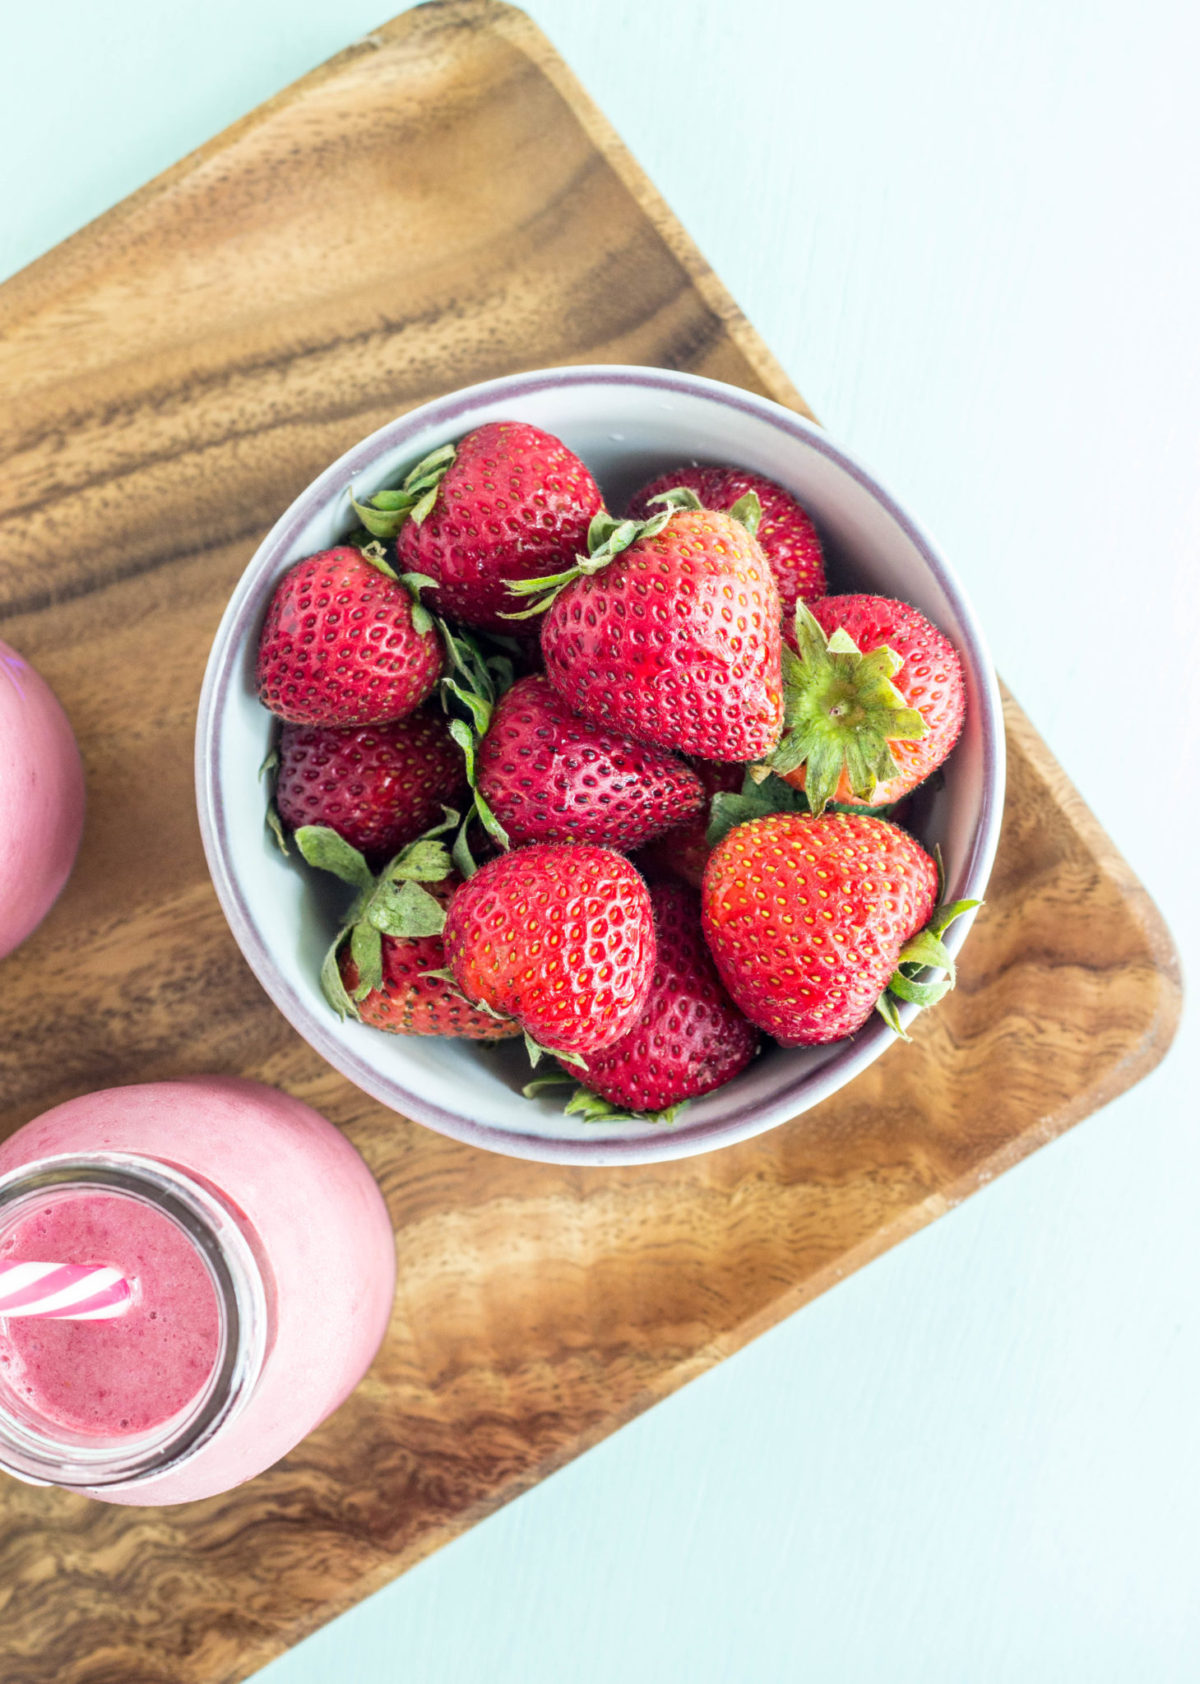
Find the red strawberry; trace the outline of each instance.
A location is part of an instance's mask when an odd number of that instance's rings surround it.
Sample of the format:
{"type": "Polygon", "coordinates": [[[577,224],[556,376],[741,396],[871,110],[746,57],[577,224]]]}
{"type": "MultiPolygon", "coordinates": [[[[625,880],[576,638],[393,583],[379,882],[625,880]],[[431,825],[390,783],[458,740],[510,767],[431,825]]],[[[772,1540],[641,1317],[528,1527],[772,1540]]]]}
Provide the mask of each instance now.
{"type": "MultiPolygon", "coordinates": [[[[717,845],[707,866],[702,894],[704,931],[724,984],[743,1013],[787,1047],[835,1041],[860,1029],[895,976],[911,938],[929,924],[937,900],[938,874],[934,860],[905,832],[881,819],[829,812],[821,817],[777,813],[736,827],[717,845]]],[[[948,954],[928,950],[920,962],[950,965],[948,954]]],[[[935,935],[961,907],[948,909],[935,935]]],[[[906,992],[945,985],[909,984],[906,992]]]]}
{"type": "Polygon", "coordinates": [[[371,871],[363,855],[328,826],[300,826],[294,837],[305,862],[338,877],[356,891],[321,969],[321,986],[329,1003],[341,1018],[353,1017],[381,1029],[404,1034],[446,1034],[488,1040],[519,1034],[516,1024],[470,1007],[446,975],[442,936],[447,910],[459,882],[442,836],[452,825],[445,819],[424,836],[408,844],[377,874],[371,871]]]}
{"type": "Polygon", "coordinates": [[[288,829],[315,824],[333,829],[377,867],[440,820],[443,806],[460,807],[468,788],[463,757],[442,716],[424,709],[396,722],[344,729],[285,724],[281,733],[275,797],[279,815],[288,829]]]}
{"type": "Polygon", "coordinates": [[[453,898],[446,921],[443,940],[449,965],[466,998],[514,1018],[538,1048],[549,1049],[572,1062],[620,1038],[638,1017],[649,990],[655,959],[653,916],[647,888],[634,868],[618,853],[590,844],[539,844],[510,852],[485,864],[453,898]]]}
{"type": "MultiPolygon", "coordinates": [[[[398,938],[382,936],[382,982],[356,1003],[358,1015],[365,1024],[394,1034],[441,1035],[485,1041],[508,1038],[520,1033],[516,1024],[476,1009],[465,1001],[458,989],[441,975],[427,976],[427,972],[440,972],[446,964],[441,936],[398,938]]],[[[338,952],[338,966],[344,988],[351,997],[359,985],[359,970],[348,944],[338,952]]],[[[448,907],[461,879],[453,876],[423,886],[443,908],[448,907]]]]}
{"type": "Polygon", "coordinates": [[[890,805],[917,786],[950,755],[963,726],[966,694],[961,663],[950,641],[917,610],[904,603],[871,594],[826,597],[797,610],[794,626],[785,626],[785,637],[801,658],[785,657],[787,732],[770,762],[775,772],[806,792],[816,812],[830,799],[843,804],[890,805]]]}
{"type": "Polygon", "coordinates": [[[500,699],[477,754],[477,788],[513,843],[586,841],[628,850],[696,812],[703,802],[703,788],[697,775],[676,757],[597,726],[573,714],[541,674],[522,679],[500,699]]]}
{"type": "Polygon", "coordinates": [[[824,558],[820,539],[809,515],[789,492],[765,476],[735,467],[692,465],[662,474],[638,491],[630,501],[628,512],[633,519],[644,520],[655,512],[654,497],[679,486],[693,491],[705,509],[728,511],[751,491],[757,495],[762,512],[755,534],[776,578],[785,611],[790,615],[797,601],[808,601],[826,593],[824,558]]]}
{"type": "Polygon", "coordinates": [[[442,669],[441,645],[431,624],[421,631],[414,624],[415,603],[402,585],[372,564],[354,547],[342,546],[315,554],[293,566],[281,579],[270,602],[259,642],[256,681],[260,700],[276,715],[295,724],[362,725],[391,721],[411,713],[432,690],[442,669]]]}
{"type": "Polygon", "coordinates": [[[701,933],[699,895],[683,883],[653,883],[649,891],[654,911],[657,957],[649,998],[633,1027],[620,1039],[587,1058],[586,1087],[615,1105],[635,1111],[660,1111],[722,1086],[750,1062],[758,1046],[759,1034],[734,1005],[722,985],[701,933]]]}
{"type": "Polygon", "coordinates": [[[705,867],[711,851],[707,838],[713,795],[722,792],[735,793],[741,790],[745,776],[744,765],[700,761],[690,762],[702,785],[705,797],[702,808],[696,816],[666,832],[649,843],[639,856],[649,867],[666,869],[698,890],[701,886],[705,867]]]}
{"type": "Polygon", "coordinates": [[[573,564],[577,552],[585,549],[589,522],[602,507],[602,496],[586,465],[556,437],[524,422],[506,421],[485,424],[416,465],[399,491],[382,493],[355,507],[368,528],[380,538],[395,537],[399,570],[430,580],[423,599],[433,610],[467,625],[512,634],[514,628],[502,613],[512,605],[505,581],[554,574],[573,564]]]}
{"type": "Polygon", "coordinates": [[[542,628],[542,649],[550,682],[572,709],[609,728],[664,747],[711,760],[752,760],[768,752],[779,735],[783,717],[779,630],[781,609],[778,590],[757,542],[740,522],[725,514],[684,508],[654,518],[643,528],[610,520],[594,523],[592,557],[567,581],[559,580],[542,628]]]}

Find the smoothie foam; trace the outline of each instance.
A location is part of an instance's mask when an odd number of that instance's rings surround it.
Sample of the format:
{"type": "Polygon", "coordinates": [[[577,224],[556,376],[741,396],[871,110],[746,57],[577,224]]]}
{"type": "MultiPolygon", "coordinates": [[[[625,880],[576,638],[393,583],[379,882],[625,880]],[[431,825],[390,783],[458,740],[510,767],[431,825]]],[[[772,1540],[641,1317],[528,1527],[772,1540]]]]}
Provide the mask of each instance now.
{"type": "Polygon", "coordinates": [[[108,1438],[142,1433],[170,1418],[196,1397],[214,1369],[220,1342],[219,1307],[210,1274],[192,1242],[168,1216],[133,1197],[117,1192],[81,1190],[48,1194],[0,1238],[0,1260],[110,1265],[119,1269],[133,1285],[132,1303],[120,1318],[90,1322],[31,1317],[0,1319],[0,1380],[47,1421],[72,1431],[108,1438]]]}

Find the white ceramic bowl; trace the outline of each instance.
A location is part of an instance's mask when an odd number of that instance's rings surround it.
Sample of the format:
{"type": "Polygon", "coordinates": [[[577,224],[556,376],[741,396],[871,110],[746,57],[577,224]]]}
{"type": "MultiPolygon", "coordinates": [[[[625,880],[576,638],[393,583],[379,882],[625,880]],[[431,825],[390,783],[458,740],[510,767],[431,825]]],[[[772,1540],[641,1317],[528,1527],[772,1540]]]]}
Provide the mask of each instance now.
{"type": "MultiPolygon", "coordinates": [[[[272,723],[255,696],[254,669],[258,630],[277,579],[298,559],[336,543],[356,524],[347,499],[351,481],[360,497],[392,482],[429,450],[488,421],[515,417],[558,435],[587,462],[618,512],[633,489],[661,471],[691,460],[734,463],[764,473],[794,492],[814,518],[827,548],[834,590],[863,589],[909,600],[949,636],[965,664],[968,712],[963,736],[946,765],[943,785],[925,806],[919,829],[926,846],[941,842],[950,898],[982,898],[995,851],[1004,797],[1004,740],[998,687],[979,627],[954,575],[925,535],[861,465],[814,426],[769,400],[697,376],[645,368],[600,365],[536,371],[501,378],[438,399],[381,428],[327,469],[288,509],[261,544],[233,594],[213,644],[200,703],[195,760],[199,817],[211,874],[233,933],[262,985],[300,1034],[349,1079],[386,1105],[449,1136],[510,1155],[596,1164],[659,1160],[701,1152],[760,1133],[828,1097],[892,1045],[895,1037],[878,1016],[851,1040],[816,1049],[769,1051],[726,1087],[689,1105],[673,1127],[640,1124],[588,1125],[564,1116],[551,1097],[529,1102],[519,1094],[529,1070],[519,1042],[486,1049],[461,1040],[388,1036],[353,1021],[340,1023],[320,994],[320,960],[336,928],[336,901],[319,875],[281,857],[263,824],[264,793],[258,778],[272,723]]],[[[946,945],[957,952],[971,923],[963,917],[948,932],[946,945]]]]}

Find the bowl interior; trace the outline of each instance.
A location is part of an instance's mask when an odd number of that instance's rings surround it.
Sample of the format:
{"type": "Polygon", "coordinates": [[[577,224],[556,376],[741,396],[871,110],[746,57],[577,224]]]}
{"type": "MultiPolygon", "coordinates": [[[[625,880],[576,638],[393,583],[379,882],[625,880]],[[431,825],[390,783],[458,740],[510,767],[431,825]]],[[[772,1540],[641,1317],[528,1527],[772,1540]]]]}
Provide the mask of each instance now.
{"type": "MultiPolygon", "coordinates": [[[[755,1133],[801,1111],[846,1081],[895,1039],[879,1019],[851,1040],[820,1049],[770,1051],[727,1087],[688,1106],[672,1128],[641,1124],[586,1125],[564,1115],[552,1095],[531,1103],[519,1091],[529,1075],[527,1058],[517,1042],[490,1048],[435,1038],[391,1037],[335,1017],[321,995],[317,975],[343,900],[337,884],[281,856],[263,825],[264,792],[258,776],[272,724],[255,697],[253,677],[257,633],[274,584],[293,561],[340,540],[356,523],[349,505],[350,484],[361,497],[393,482],[426,451],[488,420],[518,418],[557,434],[589,464],[614,511],[648,478],[687,461],[731,462],[766,474],[797,494],[818,525],[829,558],[831,590],[871,590],[911,601],[948,635],[963,657],[968,689],[967,723],[938,788],[923,798],[915,829],[927,846],[941,843],[950,898],[981,897],[996,843],[1003,784],[1002,728],[994,676],[968,603],[928,541],[862,469],[811,425],[769,401],[696,377],[651,370],[600,367],[509,377],[436,401],[382,429],[327,470],[291,507],[264,541],[234,594],[215,641],[201,703],[197,772],[201,823],[214,881],[235,935],[264,986],[300,1033],[349,1078],[391,1107],[458,1138],[522,1156],[604,1162],[684,1155],[755,1133]]],[[[970,922],[964,918],[949,931],[948,945],[957,949],[970,922]]]]}

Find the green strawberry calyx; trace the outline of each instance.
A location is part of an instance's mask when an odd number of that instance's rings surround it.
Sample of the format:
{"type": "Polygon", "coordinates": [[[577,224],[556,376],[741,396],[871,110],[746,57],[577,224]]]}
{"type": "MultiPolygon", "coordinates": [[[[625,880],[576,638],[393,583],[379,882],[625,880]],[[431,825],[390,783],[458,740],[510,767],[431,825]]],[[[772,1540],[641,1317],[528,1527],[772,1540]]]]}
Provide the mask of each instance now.
{"type": "Polygon", "coordinates": [[[508,835],[477,787],[476,755],[490,725],[495,704],[514,682],[513,658],[504,646],[507,640],[453,630],[440,618],[436,621],[446,649],[447,663],[441,682],[441,703],[448,718],[450,735],[463,752],[466,775],[473,797],[452,848],[453,861],[460,874],[469,879],[477,868],[467,842],[467,830],[476,817],[491,837],[506,851],[510,846],[508,835]]]}
{"type": "Polygon", "coordinates": [[[939,1002],[956,985],[956,967],[954,959],[940,937],[958,917],[982,905],[982,901],[967,899],[937,906],[929,923],[910,940],[901,951],[897,967],[875,1007],[901,1040],[910,1040],[901,1022],[896,1005],[897,998],[925,1009],[939,1002]],[[927,968],[943,970],[946,976],[935,980],[919,980],[921,971],[927,968]]]}
{"type": "MultiPolygon", "coordinates": [[[[726,510],[721,511],[744,527],[752,537],[757,535],[763,512],[760,499],[754,490],[750,490],[726,510]]],[[[660,503],[672,513],[681,511],[702,512],[706,506],[691,488],[678,486],[656,494],[648,500],[650,504],[660,503]]]]}
{"type": "MultiPolygon", "coordinates": [[[[704,505],[690,488],[676,487],[653,496],[649,502],[663,505],[660,511],[643,521],[616,518],[603,508],[593,517],[587,532],[587,555],[577,555],[575,566],[558,574],[503,582],[515,596],[535,598],[529,607],[504,614],[507,619],[528,619],[545,613],[565,588],[579,578],[596,574],[639,541],[654,537],[664,530],[676,513],[701,511],[704,505]]],[[[726,512],[741,523],[753,536],[761,518],[761,505],[755,492],[750,491],[726,512]]]]}
{"type": "Polygon", "coordinates": [[[371,537],[365,529],[359,528],[347,538],[346,543],[359,550],[363,560],[383,576],[402,586],[410,599],[410,619],[414,630],[420,637],[430,632],[440,623],[421,600],[421,590],[436,586],[437,581],[428,575],[413,571],[398,573],[391,563],[384,543],[371,537]]]}
{"type": "Polygon", "coordinates": [[[761,503],[757,493],[751,489],[735,502],[726,512],[729,516],[743,525],[752,537],[756,537],[763,513],[761,503]]]}
{"type": "MultiPolygon", "coordinates": [[[[548,1089],[570,1086],[574,1090],[564,1107],[564,1114],[578,1116],[584,1124],[639,1122],[670,1126],[690,1102],[683,1100],[657,1111],[636,1111],[614,1104],[586,1087],[565,1071],[535,1079],[523,1087],[522,1094],[532,1100],[548,1089]]],[[[563,1059],[563,1053],[556,1053],[556,1058],[563,1059]]]]}
{"type": "Polygon", "coordinates": [[[590,521],[587,536],[587,553],[577,555],[575,566],[560,573],[518,580],[504,580],[505,585],[515,596],[536,598],[529,607],[507,613],[502,617],[515,620],[531,618],[545,613],[565,588],[579,578],[596,574],[639,541],[655,536],[663,530],[679,509],[700,509],[700,502],[690,490],[677,488],[652,499],[665,505],[660,511],[644,521],[615,517],[603,508],[590,521]]]}
{"type": "MultiPolygon", "coordinates": [[[[733,828],[756,819],[779,813],[808,814],[812,811],[805,791],[797,789],[773,774],[762,775],[757,768],[748,768],[744,776],[741,792],[719,791],[712,797],[706,839],[710,848],[715,848],[733,828]]],[[[827,811],[887,819],[895,810],[897,803],[873,806],[829,803],[827,811]]]]}
{"type": "MultiPolygon", "coordinates": [[[[559,1061],[585,1071],[588,1069],[586,1061],[580,1054],[560,1049],[550,1049],[540,1044],[526,1030],[523,1031],[526,1050],[532,1068],[536,1069],[542,1057],[551,1057],[559,1061]]],[[[548,1077],[541,1080],[547,1083],[554,1082],[565,1078],[548,1077]]]]}
{"type": "Polygon", "coordinates": [[[410,599],[410,618],[413,630],[422,637],[442,624],[421,601],[421,590],[436,586],[437,581],[428,575],[413,571],[398,573],[391,564],[384,544],[361,531],[350,535],[348,542],[359,551],[365,561],[379,573],[402,586],[410,599]]]}
{"type": "Polygon", "coordinates": [[[357,891],[321,967],[321,986],[328,1002],[341,1018],[359,1017],[358,1004],[383,983],[382,937],[405,938],[439,936],[445,924],[445,909],[420,884],[445,879],[453,869],[450,853],[441,837],[459,825],[459,813],[443,806],[443,821],[403,848],[375,875],[361,853],[329,826],[301,826],[293,833],[297,848],[308,865],[331,873],[357,891]],[[351,997],[341,978],[337,959],[347,941],[360,977],[351,997]]]}
{"type": "Polygon", "coordinates": [[[285,826],[277,804],[277,787],[278,771],[281,761],[278,738],[271,744],[260,766],[258,774],[260,782],[266,778],[268,786],[268,798],[264,816],[266,825],[281,853],[285,856],[290,855],[285,826]]]}
{"type": "Polygon", "coordinates": [[[618,519],[602,508],[590,521],[587,537],[587,555],[579,554],[573,567],[557,574],[503,582],[515,596],[536,598],[530,606],[505,613],[503,618],[515,620],[528,619],[545,613],[565,588],[580,577],[595,575],[639,540],[657,535],[668,525],[675,507],[669,507],[645,521],[618,519]]]}
{"type": "Polygon", "coordinates": [[[362,524],[345,541],[358,549],[368,563],[384,576],[402,585],[412,599],[411,618],[413,630],[423,636],[441,624],[421,601],[420,594],[423,589],[436,587],[437,581],[430,576],[416,572],[399,573],[392,564],[386,545],[394,540],[409,518],[419,526],[431,511],[443,478],[456,458],[456,446],[447,443],[430,453],[411,469],[397,488],[382,489],[363,501],[355,499],[353,484],[349,488],[350,503],[362,524]]]}
{"type": "Polygon", "coordinates": [[[794,626],[799,653],[783,645],[784,733],[773,753],[755,770],[758,777],[773,772],[783,777],[805,766],[805,788],[811,812],[819,815],[833,800],[844,773],[855,800],[871,806],[877,785],[899,774],[890,743],[921,740],[928,728],[919,710],[909,707],[893,682],[904,660],[885,644],[864,654],[840,626],[828,639],[806,604],[797,604],[794,626]]]}
{"type": "Polygon", "coordinates": [[[356,500],[350,487],[351,504],[367,532],[374,539],[392,541],[410,518],[419,526],[432,510],[442,480],[455,460],[456,446],[446,443],[425,456],[406,475],[398,487],[381,489],[362,501],[356,500]]]}

